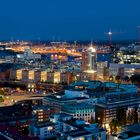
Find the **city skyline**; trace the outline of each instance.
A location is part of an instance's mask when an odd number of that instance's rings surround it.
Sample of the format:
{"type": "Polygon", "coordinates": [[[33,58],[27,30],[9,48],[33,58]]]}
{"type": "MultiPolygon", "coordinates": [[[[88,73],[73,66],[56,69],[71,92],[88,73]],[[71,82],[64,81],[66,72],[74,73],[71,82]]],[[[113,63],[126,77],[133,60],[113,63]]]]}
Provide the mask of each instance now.
{"type": "Polygon", "coordinates": [[[115,0],[111,1],[111,0],[106,1],[100,0],[86,0],[88,1],[82,0],[68,0],[67,2],[63,0],[58,1],[56,0],[43,0],[39,1],[35,0],[26,0],[22,1],[14,0],[13,1],[7,0],[3,0],[1,3],[0,16],[1,20],[0,25],[0,36],[1,40],[33,40],[51,40],[55,41],[68,40],[108,40],[108,36],[105,33],[111,30],[113,32],[118,32],[118,34],[112,36],[112,40],[122,40],[131,39],[138,40],[138,31],[137,27],[140,23],[140,14],[139,16],[140,11],[139,6],[140,2],[136,0],[133,1],[129,0],[120,1],[122,0],[115,0]]]}
{"type": "Polygon", "coordinates": [[[0,85],[0,140],[10,139],[15,140],[96,140],[125,140],[140,139],[140,14],[140,1],[136,0],[59,0],[0,0],[0,85]]]}

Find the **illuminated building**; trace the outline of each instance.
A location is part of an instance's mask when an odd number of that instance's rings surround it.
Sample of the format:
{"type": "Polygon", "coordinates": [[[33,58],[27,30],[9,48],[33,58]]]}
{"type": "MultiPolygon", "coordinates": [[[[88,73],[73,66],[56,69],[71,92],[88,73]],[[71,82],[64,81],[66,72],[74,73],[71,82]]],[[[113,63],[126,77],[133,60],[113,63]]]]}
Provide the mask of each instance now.
{"type": "Polygon", "coordinates": [[[41,122],[39,123],[35,123],[29,126],[29,135],[31,136],[35,136],[39,137],[40,140],[51,139],[53,139],[56,135],[55,128],[56,126],[57,125],[51,122],[41,122]]]}
{"type": "Polygon", "coordinates": [[[140,72],[140,65],[138,64],[122,64],[110,63],[109,70],[109,75],[116,76],[118,75],[122,77],[125,76],[131,76],[132,75],[140,72]]]}
{"type": "Polygon", "coordinates": [[[24,61],[24,60],[28,60],[41,59],[41,55],[39,54],[35,54],[33,53],[31,48],[27,47],[27,49],[26,47],[23,54],[17,54],[17,58],[24,61]]]}
{"type": "Polygon", "coordinates": [[[35,70],[31,70],[33,69],[29,70],[31,69],[21,69],[16,71],[17,75],[17,78],[15,79],[20,80],[26,82],[31,82],[35,81],[36,82],[41,81],[41,71],[35,70]]]}
{"type": "Polygon", "coordinates": [[[62,110],[63,112],[73,116],[74,118],[78,119],[82,119],[86,121],[87,122],[91,122],[92,118],[94,121],[95,117],[94,107],[90,105],[84,103],[80,104],[82,103],[76,103],[78,104],[73,104],[65,105],[63,106],[63,110],[62,110]]]}
{"type": "Polygon", "coordinates": [[[28,91],[30,92],[34,92],[36,88],[36,85],[33,83],[28,83],[28,91]]]}
{"type": "MultiPolygon", "coordinates": [[[[69,83],[71,80],[71,73],[68,73],[57,71],[50,72],[46,71],[39,69],[41,70],[27,69],[18,69],[20,70],[16,70],[16,78],[17,80],[26,81],[34,81],[39,82],[37,81],[52,83],[69,83]]],[[[11,75],[13,76],[12,78],[14,78],[14,75],[14,71],[11,75]]]]}
{"type": "Polygon", "coordinates": [[[79,132],[75,131],[77,132],[70,133],[68,137],[68,140],[83,140],[87,139],[92,140],[92,134],[90,132],[82,131],[77,131],[79,132]]]}
{"type": "Polygon", "coordinates": [[[126,46],[128,47],[121,47],[119,51],[115,52],[115,54],[112,58],[113,62],[120,64],[139,64],[140,62],[140,47],[139,45],[132,44],[130,45],[126,46]]]}
{"type": "Polygon", "coordinates": [[[34,76],[35,78],[34,74],[34,70],[29,70],[28,80],[29,79],[30,80],[34,80],[34,76]]]}
{"type": "Polygon", "coordinates": [[[54,83],[60,83],[60,72],[54,72],[54,83]]]}
{"type": "Polygon", "coordinates": [[[24,51],[24,55],[25,59],[30,59],[32,56],[32,49],[30,48],[26,48],[24,51]]]}
{"type": "Polygon", "coordinates": [[[79,102],[83,102],[88,100],[88,98],[84,96],[82,97],[77,94],[79,96],[74,96],[74,95],[71,97],[67,96],[68,94],[66,95],[65,93],[61,93],[59,94],[49,95],[44,98],[43,101],[43,105],[47,106],[48,105],[55,108],[56,112],[58,112],[62,111],[63,106],[69,104],[73,104],[79,102]]]}
{"type": "Polygon", "coordinates": [[[109,69],[107,65],[107,62],[98,62],[97,65],[97,79],[100,80],[108,80],[109,74],[109,69]]]}
{"type": "Polygon", "coordinates": [[[17,80],[21,80],[22,78],[22,70],[20,69],[21,70],[17,70],[16,73],[16,78],[17,80]]]}
{"type": "MultiPolygon", "coordinates": [[[[69,72],[53,71],[49,71],[42,69],[37,69],[39,70],[33,69],[18,69],[18,71],[17,69],[15,73],[15,71],[11,71],[11,79],[15,79],[20,80],[26,82],[39,82],[39,81],[41,82],[56,83],[68,84],[72,81],[73,73],[69,72]],[[16,72],[16,76],[15,74],[16,72]]],[[[75,73],[75,74],[76,76],[73,76],[76,77],[77,75],[77,79],[78,77],[80,81],[80,73],[79,75],[75,73]]]]}
{"type": "Polygon", "coordinates": [[[46,82],[47,80],[47,71],[41,71],[41,80],[42,82],[46,82]]]}
{"type": "MultiPolygon", "coordinates": [[[[96,101],[95,97],[94,99],[90,99],[88,94],[85,92],[87,92],[86,89],[68,89],[70,90],[65,90],[64,93],[60,93],[53,95],[46,96],[43,100],[43,104],[45,105],[49,105],[50,106],[55,107],[56,111],[57,112],[62,111],[63,106],[67,105],[68,104],[75,104],[72,106],[76,106],[78,104],[76,103],[81,103],[94,104],[96,101]]],[[[91,87],[90,84],[89,86],[91,87]]],[[[91,84],[93,84],[92,82],[91,84]]],[[[90,116],[90,113],[89,114],[90,116]]],[[[88,118],[88,115],[87,116],[88,118]]]]}
{"type": "Polygon", "coordinates": [[[90,75],[91,79],[95,79],[96,66],[97,60],[97,53],[96,48],[92,46],[92,43],[91,46],[87,49],[82,52],[82,63],[81,67],[82,71],[88,73],[90,75]]]}
{"type": "Polygon", "coordinates": [[[96,69],[97,55],[97,53],[95,47],[94,47],[91,45],[88,49],[82,52],[82,70],[84,71],[91,70],[95,71],[96,69]]]}
{"type": "Polygon", "coordinates": [[[95,112],[96,114],[95,116],[98,123],[102,124],[103,127],[108,127],[112,120],[118,120],[121,124],[125,125],[130,123],[129,121],[128,123],[127,117],[128,119],[128,114],[129,106],[133,105],[134,108],[132,109],[135,109],[135,112],[133,112],[133,116],[134,115],[131,123],[138,123],[138,116],[137,112],[138,104],[139,100],[138,102],[135,98],[135,100],[132,100],[128,99],[130,100],[126,100],[119,102],[121,101],[115,102],[116,101],[109,103],[111,102],[105,103],[98,103],[95,108],[95,112]],[[120,115],[121,113],[121,117],[120,115]]]}
{"type": "Polygon", "coordinates": [[[64,55],[54,54],[51,55],[51,60],[56,60],[67,61],[68,60],[68,56],[64,55]]]}
{"type": "Polygon", "coordinates": [[[47,82],[52,83],[60,83],[60,72],[48,72],[47,75],[47,82]]]}
{"type": "Polygon", "coordinates": [[[47,121],[49,120],[49,116],[55,113],[53,108],[52,107],[44,106],[36,106],[33,108],[33,112],[36,116],[38,122],[42,122],[47,121]]]}
{"type": "MultiPolygon", "coordinates": [[[[98,103],[95,107],[95,111],[96,115],[95,116],[99,123],[103,125],[104,127],[109,126],[110,122],[114,119],[119,121],[120,123],[125,124],[126,124],[127,116],[128,112],[130,107],[134,108],[136,111],[137,112],[139,104],[140,98],[140,92],[139,94],[138,89],[135,85],[131,84],[119,84],[119,89],[117,86],[118,84],[110,82],[106,82],[104,83],[106,87],[107,88],[117,89],[116,90],[109,93],[110,92],[106,92],[104,96],[105,96],[105,101],[103,102],[98,103]]],[[[137,116],[135,116],[135,120],[137,123],[138,119],[137,116]]]]}
{"type": "Polygon", "coordinates": [[[59,125],[56,125],[56,131],[61,134],[61,138],[63,139],[72,140],[83,140],[87,139],[92,140],[94,139],[99,140],[106,140],[106,130],[97,126],[97,124],[92,124],[88,123],[82,119],[74,119],[71,115],[64,113],[59,113],[55,114],[50,117],[50,121],[55,123],[59,125]]]}

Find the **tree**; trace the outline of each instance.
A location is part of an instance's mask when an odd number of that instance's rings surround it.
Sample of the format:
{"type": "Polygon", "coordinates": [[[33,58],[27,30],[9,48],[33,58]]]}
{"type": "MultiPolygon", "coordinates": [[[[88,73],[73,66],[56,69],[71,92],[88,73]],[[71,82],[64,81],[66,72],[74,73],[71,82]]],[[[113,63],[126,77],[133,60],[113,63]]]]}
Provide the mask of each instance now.
{"type": "Polygon", "coordinates": [[[109,81],[113,81],[114,79],[112,75],[109,76],[109,81]]]}
{"type": "Polygon", "coordinates": [[[124,81],[129,82],[130,80],[131,79],[127,76],[124,76],[123,79],[124,81]]]}
{"type": "Polygon", "coordinates": [[[116,133],[117,131],[117,126],[119,126],[119,123],[117,119],[112,119],[112,120],[109,125],[111,129],[111,134],[112,132],[116,133]]]}
{"type": "Polygon", "coordinates": [[[140,84],[140,74],[135,74],[131,76],[130,79],[132,83],[136,84],[140,84]]]}
{"type": "Polygon", "coordinates": [[[4,95],[4,91],[2,90],[0,90],[0,95],[4,95]]]}
{"type": "Polygon", "coordinates": [[[2,96],[0,96],[0,102],[4,102],[4,100],[2,96]]]}
{"type": "Polygon", "coordinates": [[[121,79],[121,78],[118,74],[115,78],[116,82],[119,83],[120,83],[121,79]]]}

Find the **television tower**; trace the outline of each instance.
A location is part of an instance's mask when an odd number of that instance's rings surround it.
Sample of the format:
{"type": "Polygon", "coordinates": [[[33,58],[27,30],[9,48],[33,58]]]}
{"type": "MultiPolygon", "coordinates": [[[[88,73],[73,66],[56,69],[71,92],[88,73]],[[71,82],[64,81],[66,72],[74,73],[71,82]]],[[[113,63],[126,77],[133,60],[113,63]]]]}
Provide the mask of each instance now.
{"type": "Polygon", "coordinates": [[[109,44],[111,47],[112,43],[112,35],[117,34],[122,34],[124,32],[112,32],[110,29],[109,32],[108,32],[104,34],[108,35],[109,39],[109,44]]]}
{"type": "Polygon", "coordinates": [[[107,33],[106,33],[109,37],[109,44],[112,45],[112,34],[114,34],[110,31],[107,33]]]}
{"type": "Polygon", "coordinates": [[[111,47],[112,43],[112,36],[114,33],[110,30],[104,34],[108,35],[109,39],[109,44],[111,47]]]}

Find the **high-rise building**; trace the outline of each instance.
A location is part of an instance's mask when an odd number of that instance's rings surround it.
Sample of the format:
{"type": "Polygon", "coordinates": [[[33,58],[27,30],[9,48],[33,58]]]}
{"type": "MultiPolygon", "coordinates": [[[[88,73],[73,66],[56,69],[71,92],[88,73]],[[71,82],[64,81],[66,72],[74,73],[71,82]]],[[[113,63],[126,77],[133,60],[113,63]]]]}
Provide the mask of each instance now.
{"type": "Polygon", "coordinates": [[[97,54],[96,47],[91,44],[86,50],[83,50],[82,55],[82,63],[81,67],[82,71],[90,74],[90,77],[93,77],[90,79],[95,79],[94,76],[95,78],[96,66],[97,58],[97,54]]]}
{"type": "Polygon", "coordinates": [[[87,49],[82,52],[82,69],[83,71],[94,70],[95,72],[96,68],[97,56],[97,54],[95,46],[92,46],[92,43],[90,47],[87,48],[89,49],[87,49]]]}

